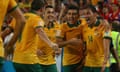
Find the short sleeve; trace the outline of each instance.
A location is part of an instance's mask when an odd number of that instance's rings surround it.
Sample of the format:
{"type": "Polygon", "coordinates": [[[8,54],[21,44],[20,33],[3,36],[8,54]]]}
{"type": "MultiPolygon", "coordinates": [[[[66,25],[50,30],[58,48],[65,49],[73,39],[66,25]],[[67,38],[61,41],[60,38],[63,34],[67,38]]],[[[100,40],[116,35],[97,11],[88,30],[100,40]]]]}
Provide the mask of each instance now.
{"type": "Polygon", "coordinates": [[[15,0],[9,0],[8,11],[8,12],[12,12],[13,11],[17,8],[17,4],[15,0]]]}
{"type": "Polygon", "coordinates": [[[35,18],[34,21],[33,27],[36,28],[43,27],[44,25],[44,21],[43,20],[39,18],[35,18]]]}

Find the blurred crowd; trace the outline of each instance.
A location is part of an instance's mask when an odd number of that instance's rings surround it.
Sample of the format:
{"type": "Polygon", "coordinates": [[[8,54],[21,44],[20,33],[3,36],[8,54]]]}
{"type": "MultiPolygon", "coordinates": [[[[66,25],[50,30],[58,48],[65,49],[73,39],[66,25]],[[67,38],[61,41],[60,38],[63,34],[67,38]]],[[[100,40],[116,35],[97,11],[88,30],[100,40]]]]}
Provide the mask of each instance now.
{"type": "MultiPolygon", "coordinates": [[[[56,17],[55,19],[62,23],[62,22],[66,21],[65,15],[67,7],[72,4],[79,7],[79,13],[80,17],[85,17],[83,16],[85,12],[85,8],[88,6],[93,6],[97,9],[99,17],[102,18],[106,19],[107,20],[111,23],[111,22],[114,23],[119,23],[120,21],[120,0],[45,0],[46,4],[46,6],[48,5],[52,5],[55,9],[55,16],[56,14],[55,18],[56,17]]],[[[30,9],[32,0],[16,0],[18,3],[18,5],[24,13],[28,12],[30,9]]],[[[8,17],[6,21],[8,24],[10,21],[10,17],[8,17]]]]}

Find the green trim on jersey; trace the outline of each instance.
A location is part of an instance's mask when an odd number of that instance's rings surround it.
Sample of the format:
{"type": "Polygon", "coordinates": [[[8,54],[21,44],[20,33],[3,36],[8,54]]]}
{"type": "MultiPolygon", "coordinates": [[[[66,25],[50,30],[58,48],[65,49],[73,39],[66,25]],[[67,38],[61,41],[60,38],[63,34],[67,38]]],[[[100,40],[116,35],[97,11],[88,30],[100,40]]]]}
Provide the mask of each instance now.
{"type": "Polygon", "coordinates": [[[67,24],[70,28],[74,27],[78,27],[81,23],[82,22],[78,21],[74,24],[67,23],[67,24]]]}
{"type": "Polygon", "coordinates": [[[106,39],[110,39],[111,40],[113,38],[106,36],[103,37],[106,39]]]}
{"type": "Polygon", "coordinates": [[[42,28],[42,26],[36,26],[38,27],[34,27],[37,28],[42,28]]]}
{"type": "Polygon", "coordinates": [[[11,13],[12,11],[17,10],[15,9],[19,6],[17,4],[16,6],[9,10],[8,13],[11,13]]]}
{"type": "Polygon", "coordinates": [[[56,38],[60,38],[63,39],[63,37],[57,36],[56,37],[56,38]]]}

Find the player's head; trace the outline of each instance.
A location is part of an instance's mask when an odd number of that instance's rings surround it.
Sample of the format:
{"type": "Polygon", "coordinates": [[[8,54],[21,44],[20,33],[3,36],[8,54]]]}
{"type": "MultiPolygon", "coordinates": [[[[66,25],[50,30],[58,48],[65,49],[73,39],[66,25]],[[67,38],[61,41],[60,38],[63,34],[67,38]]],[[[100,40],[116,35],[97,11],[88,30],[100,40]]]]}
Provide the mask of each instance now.
{"type": "Polygon", "coordinates": [[[90,7],[87,7],[87,14],[86,19],[89,25],[90,24],[94,24],[97,18],[98,14],[98,13],[95,7],[92,6],[88,6],[90,7]]]}
{"type": "Polygon", "coordinates": [[[43,12],[44,7],[45,5],[45,1],[43,0],[33,0],[31,4],[31,10],[36,11],[43,12]]]}
{"type": "Polygon", "coordinates": [[[77,23],[75,22],[78,20],[79,16],[79,8],[73,5],[70,5],[67,10],[66,16],[67,18],[67,22],[71,24],[77,23]]]}
{"type": "Polygon", "coordinates": [[[119,31],[120,33],[120,22],[118,21],[114,21],[110,24],[112,24],[112,30],[115,31],[119,31]]]}
{"type": "Polygon", "coordinates": [[[49,5],[45,7],[45,9],[44,16],[47,20],[52,21],[55,19],[55,14],[54,7],[51,5],[49,5]]]}

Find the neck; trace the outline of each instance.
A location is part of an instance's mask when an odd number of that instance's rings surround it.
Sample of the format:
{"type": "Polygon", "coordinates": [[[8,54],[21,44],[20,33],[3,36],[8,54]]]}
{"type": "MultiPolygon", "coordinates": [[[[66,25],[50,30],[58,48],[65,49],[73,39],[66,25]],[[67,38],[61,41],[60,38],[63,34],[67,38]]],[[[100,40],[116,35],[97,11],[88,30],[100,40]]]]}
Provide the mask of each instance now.
{"type": "Polygon", "coordinates": [[[88,26],[91,28],[94,27],[95,22],[96,24],[97,19],[96,18],[94,19],[90,22],[88,26]]]}
{"type": "Polygon", "coordinates": [[[48,28],[52,28],[54,26],[53,22],[49,22],[44,25],[48,28]]]}
{"type": "Polygon", "coordinates": [[[40,16],[40,12],[38,11],[32,10],[29,12],[36,14],[40,16]]]}

